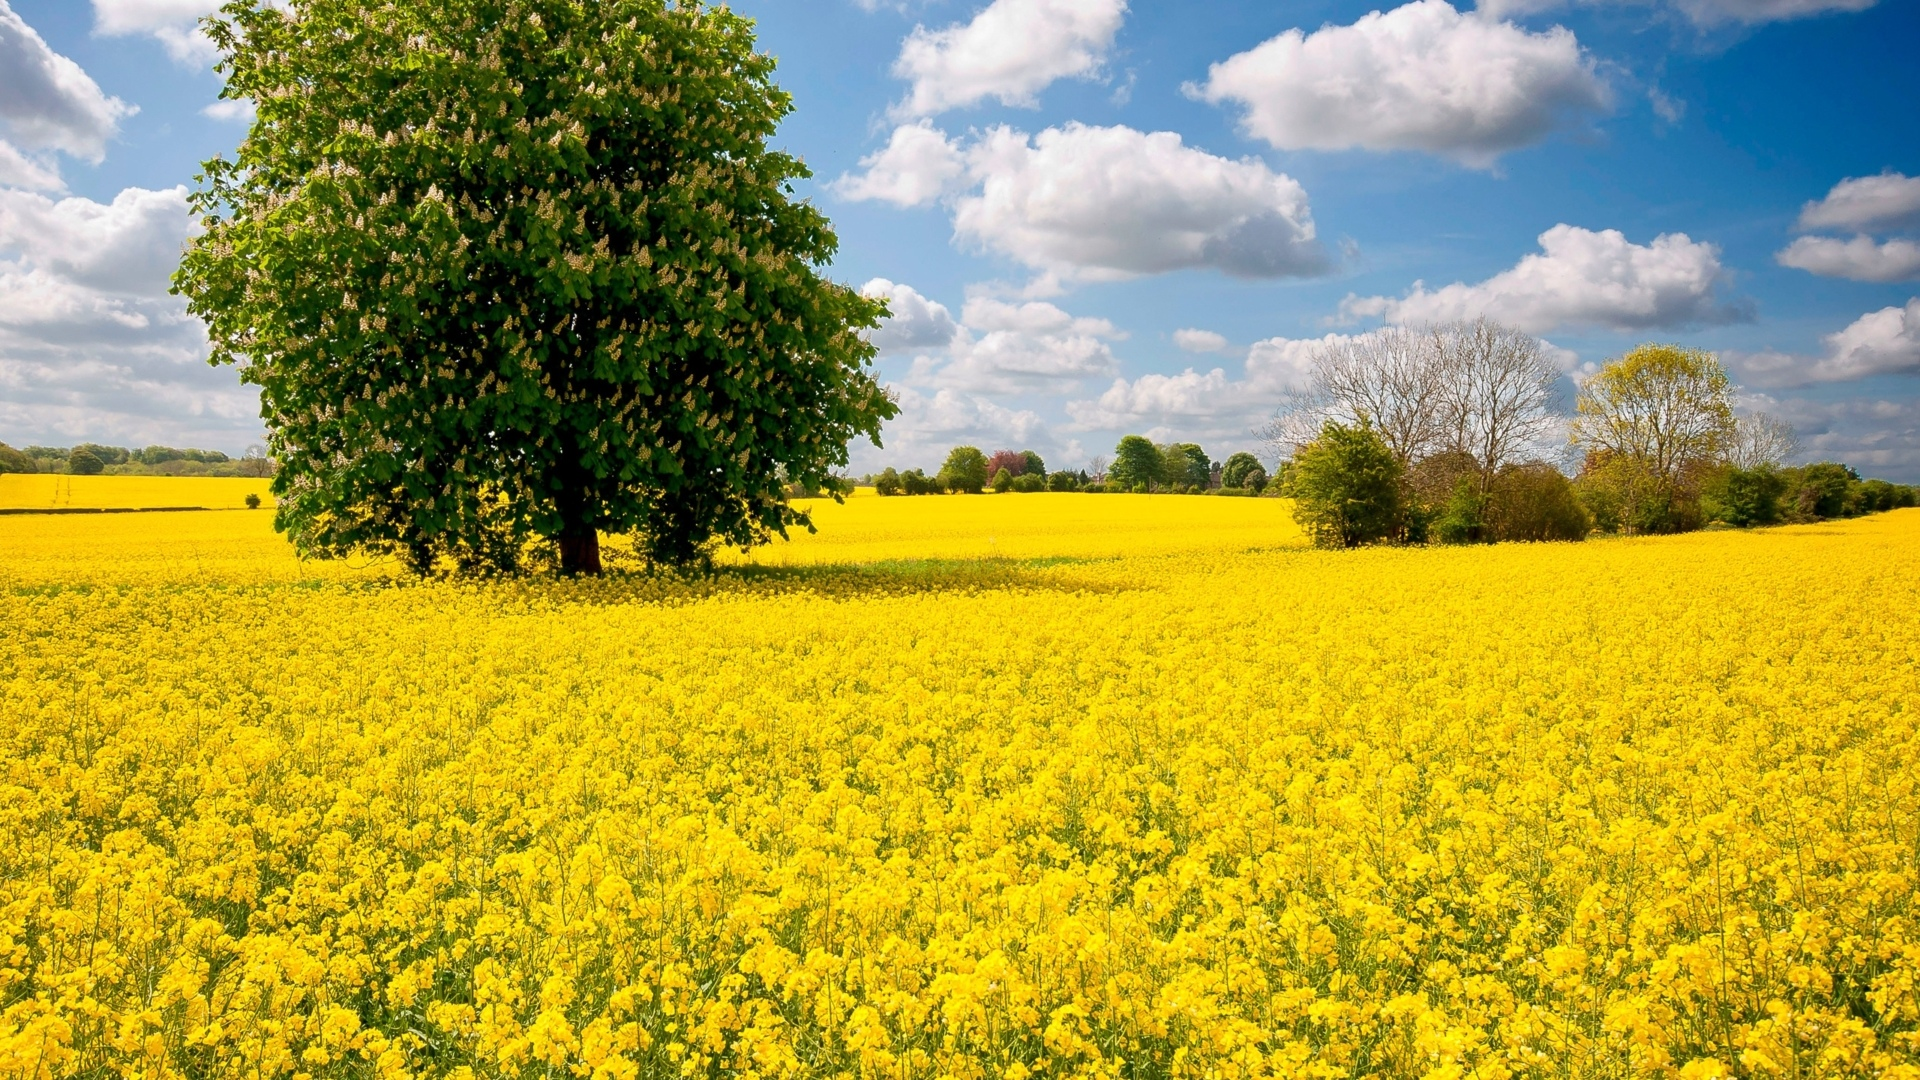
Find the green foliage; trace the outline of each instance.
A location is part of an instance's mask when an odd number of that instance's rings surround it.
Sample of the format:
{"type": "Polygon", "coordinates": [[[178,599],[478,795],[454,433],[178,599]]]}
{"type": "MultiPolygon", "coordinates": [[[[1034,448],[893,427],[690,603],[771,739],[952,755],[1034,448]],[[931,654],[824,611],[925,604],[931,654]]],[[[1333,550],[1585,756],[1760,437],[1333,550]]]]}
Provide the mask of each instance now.
{"type": "Polygon", "coordinates": [[[1081,489],[1082,485],[1079,478],[1073,471],[1058,471],[1048,475],[1046,479],[1047,489],[1054,492],[1071,492],[1081,489]]]}
{"type": "Polygon", "coordinates": [[[1231,455],[1223,465],[1221,477],[1223,488],[1247,489],[1257,493],[1265,488],[1268,478],[1265,468],[1255,456],[1243,451],[1231,455]]]}
{"type": "Polygon", "coordinates": [[[209,161],[194,201],[203,221],[174,282],[208,326],[214,363],[245,362],[242,379],[259,387],[278,471],[279,525],[308,555],[395,551],[424,571],[444,556],[472,569],[514,567],[529,537],[554,540],[566,571],[598,570],[598,532],[633,533],[643,554],[669,564],[699,560],[714,542],[752,544],[809,522],[785,497],[788,483],[823,489],[853,436],[875,436],[896,410],[869,372],[874,349],[861,338],[886,313],[883,305],[818,275],[838,244],[824,216],[790,194],[806,167],[766,145],[792,103],[771,81],[775,61],[755,51],[750,21],[724,8],[652,0],[392,0],[373,14],[364,0],[302,0],[293,19],[266,4],[230,3],[208,31],[223,54],[226,98],[255,102],[258,116],[234,160],[209,161]]]}
{"type": "Polygon", "coordinates": [[[76,448],[67,455],[67,470],[74,475],[99,475],[105,470],[105,463],[96,455],[86,448],[76,448]]]}
{"type": "Polygon", "coordinates": [[[1430,538],[1445,544],[1466,544],[1482,542],[1491,539],[1486,525],[1487,497],[1481,493],[1475,478],[1463,476],[1458,478],[1446,501],[1437,508],[1427,526],[1430,538]]]}
{"type": "Polygon", "coordinates": [[[1210,486],[1212,465],[1206,454],[1197,444],[1179,443],[1162,448],[1163,468],[1162,477],[1167,484],[1175,489],[1194,488],[1204,491],[1210,486]]]}
{"type": "Polygon", "coordinates": [[[981,494],[991,479],[986,456],[977,448],[970,446],[963,446],[952,449],[939,473],[939,478],[946,490],[956,493],[981,494]]]}
{"type": "Polygon", "coordinates": [[[1727,467],[1715,472],[1702,491],[1702,509],[1709,519],[1742,528],[1778,524],[1786,515],[1784,500],[1789,488],[1788,478],[1771,465],[1763,464],[1751,469],[1727,467]]]}
{"type": "Polygon", "coordinates": [[[1150,485],[1164,482],[1164,459],[1160,451],[1150,440],[1138,435],[1126,435],[1117,444],[1113,463],[1108,470],[1108,485],[1124,490],[1147,491],[1150,485]]]}
{"type": "Polygon", "coordinates": [[[0,474],[9,473],[34,473],[39,471],[33,459],[26,454],[4,443],[0,443],[0,474]]]}
{"type": "Polygon", "coordinates": [[[1296,500],[1295,517],[1318,546],[1349,548],[1385,540],[1399,533],[1402,523],[1402,470],[1397,458],[1368,423],[1351,426],[1327,420],[1316,439],[1299,449],[1286,472],[1286,494],[1296,500]]]}
{"type": "Polygon", "coordinates": [[[1850,486],[1859,480],[1858,474],[1848,466],[1830,461],[1808,465],[1795,471],[1791,502],[1797,516],[1804,520],[1818,520],[1842,517],[1846,514],[1850,486]]]}
{"type": "Polygon", "coordinates": [[[912,469],[901,475],[902,493],[909,496],[936,495],[945,493],[947,489],[940,477],[928,477],[922,470],[912,469]]]}
{"type": "Polygon", "coordinates": [[[1006,493],[1012,489],[1014,476],[1006,469],[1001,467],[994,475],[991,486],[994,493],[1006,493]]]}
{"type": "Polygon", "coordinates": [[[1024,467],[1019,475],[1043,478],[1047,476],[1046,464],[1041,456],[1032,450],[1024,450],[1020,452],[1024,467]]]}
{"type": "Polygon", "coordinates": [[[1012,491],[1018,493],[1037,493],[1046,491],[1048,486],[1047,478],[1043,475],[1031,473],[1024,473],[1020,476],[1013,478],[1010,486],[1012,491]]]}
{"type": "Polygon", "coordinates": [[[1644,344],[1609,362],[1580,386],[1572,432],[1574,441],[1588,450],[1583,479],[1587,488],[1606,491],[1610,520],[1617,520],[1618,527],[1637,533],[1677,532],[1697,526],[1702,516],[1698,501],[1699,486],[1735,444],[1737,429],[1733,409],[1733,383],[1713,353],[1676,346],[1644,344]]]}
{"type": "Polygon", "coordinates": [[[261,496],[257,493],[250,492],[246,496],[244,501],[247,509],[259,509],[262,504],[261,496]]]}
{"type": "Polygon", "coordinates": [[[1556,468],[1543,462],[1507,465],[1496,476],[1483,505],[1486,539],[1501,542],[1582,541],[1593,531],[1593,520],[1578,497],[1570,480],[1556,468]]]}
{"type": "Polygon", "coordinates": [[[876,493],[881,496],[889,497],[902,495],[902,481],[895,469],[888,467],[877,478],[875,482],[876,493]]]}

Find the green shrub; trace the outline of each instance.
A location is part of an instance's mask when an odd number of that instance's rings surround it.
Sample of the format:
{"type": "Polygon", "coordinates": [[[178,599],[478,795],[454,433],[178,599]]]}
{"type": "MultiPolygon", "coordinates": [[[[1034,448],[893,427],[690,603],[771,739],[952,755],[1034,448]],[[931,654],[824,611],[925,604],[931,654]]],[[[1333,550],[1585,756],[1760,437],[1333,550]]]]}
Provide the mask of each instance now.
{"type": "Polygon", "coordinates": [[[1056,492],[1071,492],[1079,489],[1081,485],[1076,474],[1070,471],[1059,471],[1048,475],[1046,479],[1046,486],[1048,490],[1056,492]]]}
{"type": "Polygon", "coordinates": [[[1223,489],[1245,489],[1257,493],[1265,487],[1268,477],[1265,468],[1251,453],[1237,452],[1227,459],[1222,468],[1221,481],[1223,489]]]}
{"type": "Polygon", "coordinates": [[[1006,493],[1012,490],[1014,479],[1011,473],[1005,468],[1001,468],[995,474],[992,481],[992,490],[996,493],[1006,493]]]}
{"type": "Polygon", "coordinates": [[[1496,477],[1482,507],[1486,538],[1500,542],[1581,541],[1593,531],[1593,522],[1567,477],[1552,465],[1542,462],[1508,465],[1496,477]]]}
{"type": "Polygon", "coordinates": [[[902,492],[902,481],[895,469],[888,467],[875,480],[876,493],[880,496],[886,497],[899,496],[902,492]]]}
{"type": "Polygon", "coordinates": [[[1286,493],[1296,500],[1295,517],[1318,546],[1351,548],[1388,539],[1398,534],[1402,526],[1401,465],[1377,433],[1365,420],[1352,427],[1328,420],[1315,440],[1299,449],[1286,473],[1286,493]]]}
{"type": "Polygon", "coordinates": [[[1018,493],[1037,493],[1046,491],[1048,486],[1046,478],[1037,474],[1023,474],[1014,478],[1011,483],[1011,491],[1018,493]]]}
{"type": "Polygon", "coordinates": [[[1801,520],[1822,520],[1845,516],[1850,486],[1859,479],[1851,468],[1838,463],[1822,462],[1809,465],[1795,471],[1790,503],[1793,514],[1801,520]]]}
{"type": "Polygon", "coordinates": [[[1768,464],[1751,469],[1727,468],[1721,470],[1708,481],[1702,492],[1703,511],[1708,519],[1743,528],[1776,524],[1784,519],[1786,512],[1783,502],[1788,490],[1788,478],[1768,464]]]}
{"type": "Polygon", "coordinates": [[[248,509],[255,510],[259,509],[262,504],[261,496],[257,493],[248,493],[245,498],[245,504],[248,509]]]}
{"type": "Polygon", "coordinates": [[[33,459],[22,452],[0,442],[0,474],[9,473],[34,473],[39,471],[33,459]]]}
{"type": "Polygon", "coordinates": [[[938,478],[943,488],[949,492],[976,494],[982,493],[991,478],[988,472],[988,462],[985,454],[976,447],[960,446],[950,452],[939,474],[938,478]]]}
{"type": "Polygon", "coordinates": [[[901,475],[901,482],[903,494],[910,496],[933,495],[946,493],[944,485],[939,477],[928,477],[922,470],[912,469],[901,475]]]}
{"type": "Polygon", "coordinates": [[[105,470],[105,463],[97,456],[89,450],[83,448],[72,451],[67,458],[68,471],[75,475],[99,475],[105,470]]]}

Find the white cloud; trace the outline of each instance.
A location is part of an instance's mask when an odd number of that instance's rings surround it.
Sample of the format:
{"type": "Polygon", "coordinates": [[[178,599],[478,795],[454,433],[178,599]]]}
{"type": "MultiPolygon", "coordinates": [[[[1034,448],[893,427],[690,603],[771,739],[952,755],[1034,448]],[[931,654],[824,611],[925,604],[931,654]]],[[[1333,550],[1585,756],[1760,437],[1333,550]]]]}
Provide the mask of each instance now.
{"type": "Polygon", "coordinates": [[[1800,237],[1775,256],[1781,265],[1804,270],[1817,275],[1873,282],[1896,282],[1920,277],[1920,244],[1910,240],[1898,239],[1877,243],[1869,237],[1861,235],[1845,241],[1828,237],[1800,237]]]}
{"type": "MultiPolygon", "coordinates": [[[[1673,0],[1673,6],[1698,27],[1749,26],[1811,17],[1834,12],[1858,12],[1873,7],[1878,0],[1673,0]]],[[[1494,17],[1505,17],[1541,12],[1570,6],[1569,0],[1482,0],[1477,10],[1494,17]]],[[[1637,6],[1653,0],[1573,0],[1583,6],[1637,6]]]]}
{"type": "Polygon", "coordinates": [[[255,119],[257,112],[255,103],[249,99],[215,101],[201,110],[202,115],[214,120],[249,124],[255,119]]]}
{"type": "Polygon", "coordinates": [[[1188,328],[1176,330],[1172,336],[1177,347],[1184,351],[1196,353],[1223,352],[1228,348],[1228,341],[1226,337],[1216,332],[1202,329],[1188,328]]]}
{"type": "Polygon", "coordinates": [[[1066,278],[1110,280],[1205,266],[1239,277],[1307,276],[1326,272],[1330,260],[1316,236],[1306,193],[1296,181],[1255,159],[1231,160],[1185,146],[1175,132],[1144,133],[1125,127],[1092,127],[1075,123],[1031,136],[1003,127],[990,130],[968,153],[971,177],[979,186],[954,202],[956,234],[1036,269],[1066,278]]]}
{"type": "Polygon", "coordinates": [[[918,26],[906,40],[893,69],[896,76],[913,82],[907,98],[895,110],[899,116],[927,116],[993,98],[1007,105],[1032,106],[1038,92],[1058,79],[1096,77],[1127,11],[1125,0],[996,0],[967,23],[932,31],[918,26]]]}
{"type": "Polygon", "coordinates": [[[1868,231],[1920,224],[1920,177],[1911,177],[1889,170],[1875,176],[1844,179],[1822,199],[1805,205],[1798,221],[1799,229],[1837,229],[1868,231]]]}
{"type": "Polygon", "coordinates": [[[35,159],[0,138],[0,186],[9,186],[41,191],[63,191],[65,186],[57,170],[52,164],[35,159]]]}
{"type": "Polygon", "coordinates": [[[1246,108],[1242,124],[1248,133],[1282,149],[1420,151],[1444,156],[1474,167],[1490,168],[1501,154],[1539,141],[1571,117],[1608,110],[1613,95],[1572,33],[1559,26],[1537,34],[1491,18],[1460,13],[1443,0],[1419,0],[1385,13],[1371,12],[1350,26],[1328,26],[1308,35],[1295,28],[1211,67],[1206,83],[1189,91],[1210,103],[1234,102],[1246,108]]]}
{"type": "Polygon", "coordinates": [[[0,0],[0,128],[8,144],[0,167],[35,180],[33,187],[58,190],[58,183],[46,183],[48,175],[56,175],[49,160],[27,161],[22,151],[58,151],[96,164],[104,158],[107,142],[117,133],[119,121],[137,111],[118,99],[107,96],[76,62],[53,51],[33,28],[27,25],[4,0],[0,0]]]}
{"type": "Polygon", "coordinates": [[[1485,316],[1537,335],[1571,325],[1629,331],[1735,321],[1741,312],[1721,302],[1715,291],[1724,276],[1717,247],[1677,233],[1660,235],[1647,245],[1634,245],[1617,230],[1593,231],[1560,223],[1539,236],[1542,253],[1526,255],[1516,266],[1474,286],[1458,282],[1433,291],[1418,282],[1404,298],[1349,296],[1342,304],[1342,314],[1350,318],[1381,317],[1396,323],[1436,322],[1485,316]]]}
{"type": "Polygon", "coordinates": [[[194,226],[183,187],[160,191],[128,189],[107,205],[76,197],[57,201],[22,191],[0,191],[0,423],[20,438],[37,440],[160,441],[234,449],[259,439],[257,395],[240,384],[232,368],[209,369],[203,328],[167,290],[169,277],[194,226]]]}
{"type": "Polygon", "coordinates": [[[1728,362],[1750,381],[1763,386],[1791,386],[1852,381],[1874,376],[1920,373],[1920,298],[1911,299],[1903,306],[1892,306],[1863,315],[1841,330],[1823,338],[1823,354],[1814,356],[1768,351],[1756,353],[1729,353],[1728,362]]]}
{"type": "Polygon", "coordinates": [[[148,35],[158,40],[176,63],[192,65],[209,63],[219,55],[213,44],[198,28],[199,19],[218,12],[222,0],[93,0],[96,31],[107,36],[148,35]]]}
{"type": "Polygon", "coordinates": [[[1863,315],[1847,327],[1825,339],[1826,355],[1808,374],[1813,381],[1848,381],[1869,376],[1920,371],[1920,298],[1914,298],[1904,306],[1893,306],[1863,315]]]}
{"type": "Polygon", "coordinates": [[[946,306],[930,300],[908,285],[895,283],[883,278],[874,278],[862,287],[861,294],[870,298],[887,299],[891,313],[871,339],[883,355],[901,353],[918,349],[943,348],[951,343],[959,329],[946,306]]]}
{"type": "Polygon", "coordinates": [[[985,297],[973,297],[962,310],[963,332],[954,340],[947,363],[929,375],[936,385],[970,391],[1007,394],[1053,389],[1112,374],[1118,365],[1109,343],[1127,336],[1106,319],[1075,317],[1051,303],[1036,301],[1017,304],[985,297]]]}
{"type": "Polygon", "coordinates": [[[1157,439],[1174,436],[1212,440],[1248,440],[1252,432],[1266,423],[1288,395],[1304,388],[1312,353],[1319,348],[1352,340],[1346,335],[1331,334],[1319,339],[1270,338],[1256,343],[1248,349],[1242,378],[1234,379],[1223,367],[1201,372],[1190,368],[1176,375],[1149,373],[1132,380],[1116,378],[1096,399],[1070,401],[1066,407],[1075,430],[1142,431],[1157,439]]]}
{"type": "Polygon", "coordinates": [[[858,201],[879,200],[903,207],[929,205],[948,193],[966,172],[964,153],[928,120],[897,127],[885,148],[860,160],[863,174],[843,176],[831,186],[842,197],[858,201]]]}
{"type": "Polygon", "coordinates": [[[930,473],[937,469],[952,446],[973,445],[988,450],[1006,446],[1036,449],[1049,458],[1063,461],[1079,455],[1077,444],[1067,444],[1065,455],[1045,420],[1034,410],[1010,407],[977,395],[946,388],[927,393],[908,387],[893,388],[901,414],[887,424],[883,432],[884,450],[863,441],[851,448],[851,468],[857,472],[877,471],[885,467],[921,467],[930,473]]]}

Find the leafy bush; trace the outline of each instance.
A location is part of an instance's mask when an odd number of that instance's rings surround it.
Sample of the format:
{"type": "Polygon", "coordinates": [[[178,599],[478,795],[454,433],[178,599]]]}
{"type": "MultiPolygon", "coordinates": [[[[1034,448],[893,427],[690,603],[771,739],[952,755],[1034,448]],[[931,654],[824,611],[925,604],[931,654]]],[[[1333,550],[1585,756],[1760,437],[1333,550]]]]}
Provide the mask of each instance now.
{"type": "Polygon", "coordinates": [[[1077,475],[1070,471],[1060,471],[1049,474],[1046,479],[1046,485],[1048,490],[1056,492],[1071,492],[1080,489],[1080,485],[1077,475]]]}
{"type": "Polygon", "coordinates": [[[1007,468],[1001,468],[994,475],[992,483],[992,490],[996,493],[1005,493],[1012,490],[1014,478],[1007,468]]]}
{"type": "Polygon", "coordinates": [[[991,478],[986,457],[977,447],[963,446],[952,449],[937,477],[945,490],[957,493],[981,494],[991,478]]]}
{"type": "Polygon", "coordinates": [[[244,502],[248,509],[259,509],[262,504],[261,496],[257,493],[248,493],[245,498],[244,502]]]}
{"type": "Polygon", "coordinates": [[[1144,436],[1126,435],[1117,444],[1114,461],[1109,469],[1108,484],[1120,490],[1147,491],[1147,485],[1164,481],[1164,459],[1158,448],[1144,436]]]}
{"type": "Polygon", "coordinates": [[[1593,520],[1581,503],[1570,480],[1556,468],[1543,462],[1508,465],[1496,477],[1483,505],[1486,538],[1502,542],[1581,541],[1593,531],[1593,520]]]}
{"type": "Polygon", "coordinates": [[[71,452],[67,458],[68,471],[75,475],[99,475],[105,470],[105,463],[90,450],[79,448],[71,452]]]}
{"type": "Polygon", "coordinates": [[[1717,472],[1706,484],[1702,494],[1703,512],[1708,519],[1743,528],[1776,524],[1784,519],[1787,510],[1783,504],[1789,486],[1787,477],[1770,465],[1763,464],[1753,468],[1727,467],[1717,472]]]}
{"type": "Polygon", "coordinates": [[[1265,468],[1255,456],[1246,452],[1237,452],[1229,457],[1222,468],[1221,479],[1223,489],[1244,489],[1257,493],[1265,488],[1268,478],[1265,468]]]}
{"type": "Polygon", "coordinates": [[[1046,491],[1049,483],[1045,477],[1037,474],[1026,473],[1012,479],[1011,490],[1017,493],[1037,493],[1046,491]]]}
{"type": "Polygon", "coordinates": [[[945,494],[946,488],[939,477],[928,477],[922,470],[912,469],[900,475],[902,494],[909,496],[915,496],[945,494]]]}
{"type": "Polygon", "coordinates": [[[1287,494],[1296,500],[1295,517],[1320,547],[1355,547],[1388,539],[1399,533],[1402,524],[1401,465],[1373,427],[1364,421],[1354,427],[1327,420],[1316,439],[1298,450],[1286,475],[1287,494]]]}
{"type": "Polygon", "coordinates": [[[34,473],[39,471],[32,458],[4,443],[0,443],[0,474],[9,473],[34,473]]]}
{"type": "Polygon", "coordinates": [[[1487,499],[1479,492],[1475,477],[1462,476],[1457,479],[1453,489],[1445,502],[1432,509],[1428,526],[1430,538],[1445,544],[1464,544],[1477,543],[1490,539],[1486,525],[1487,499]]]}
{"type": "Polygon", "coordinates": [[[1841,517],[1846,514],[1849,489],[1859,478],[1857,473],[1846,465],[1830,462],[1822,462],[1806,466],[1796,471],[1791,499],[1791,505],[1795,516],[1803,520],[1821,520],[1841,517]]]}
{"type": "Polygon", "coordinates": [[[902,492],[902,481],[895,469],[888,467],[875,480],[876,493],[880,496],[886,497],[899,496],[902,492]]]}

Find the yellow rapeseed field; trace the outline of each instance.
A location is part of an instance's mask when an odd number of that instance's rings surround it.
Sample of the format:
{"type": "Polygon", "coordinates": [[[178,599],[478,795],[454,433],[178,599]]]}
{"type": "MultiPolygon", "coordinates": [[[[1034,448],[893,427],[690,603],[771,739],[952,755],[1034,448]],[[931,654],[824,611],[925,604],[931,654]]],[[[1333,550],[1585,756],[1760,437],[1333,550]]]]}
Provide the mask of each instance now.
{"type": "Polygon", "coordinates": [[[1551,1077],[1920,1077],[1920,723],[1920,510],[1812,527],[1556,546],[1338,552],[1305,551],[1273,500],[1029,496],[857,500],[821,513],[822,531],[700,580],[411,582],[385,564],[299,564],[270,530],[271,512],[0,519],[0,1071],[10,1077],[952,1078],[1551,1077]]]}
{"type": "Polygon", "coordinates": [[[76,476],[56,474],[0,474],[0,510],[115,509],[175,508],[232,509],[243,508],[248,494],[257,494],[270,505],[270,479],[143,476],[76,476]]]}

